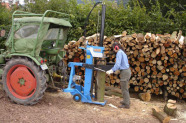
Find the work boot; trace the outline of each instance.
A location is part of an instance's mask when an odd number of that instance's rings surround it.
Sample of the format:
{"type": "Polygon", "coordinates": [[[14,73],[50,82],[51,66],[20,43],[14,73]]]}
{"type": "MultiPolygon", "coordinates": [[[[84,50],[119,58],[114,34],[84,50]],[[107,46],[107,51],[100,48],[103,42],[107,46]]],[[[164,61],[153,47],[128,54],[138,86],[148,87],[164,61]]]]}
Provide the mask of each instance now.
{"type": "Polygon", "coordinates": [[[124,101],[120,101],[120,104],[124,104],[124,101]]]}
{"type": "Polygon", "coordinates": [[[123,104],[118,107],[120,108],[124,108],[129,109],[131,107],[129,105],[125,105],[123,104]]]}
{"type": "MultiPolygon", "coordinates": [[[[120,105],[121,104],[125,105],[124,101],[120,101],[120,105]]],[[[129,102],[129,104],[130,104],[130,103],[129,102]]]]}

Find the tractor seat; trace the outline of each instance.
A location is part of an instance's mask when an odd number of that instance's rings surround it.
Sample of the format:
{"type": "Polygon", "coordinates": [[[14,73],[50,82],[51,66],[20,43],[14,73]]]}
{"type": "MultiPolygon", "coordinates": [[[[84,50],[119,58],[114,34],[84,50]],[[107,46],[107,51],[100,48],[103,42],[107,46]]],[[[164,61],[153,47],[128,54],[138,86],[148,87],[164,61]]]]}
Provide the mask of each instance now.
{"type": "Polygon", "coordinates": [[[50,55],[57,55],[61,49],[61,48],[56,47],[54,48],[42,49],[41,51],[46,53],[50,55]]]}

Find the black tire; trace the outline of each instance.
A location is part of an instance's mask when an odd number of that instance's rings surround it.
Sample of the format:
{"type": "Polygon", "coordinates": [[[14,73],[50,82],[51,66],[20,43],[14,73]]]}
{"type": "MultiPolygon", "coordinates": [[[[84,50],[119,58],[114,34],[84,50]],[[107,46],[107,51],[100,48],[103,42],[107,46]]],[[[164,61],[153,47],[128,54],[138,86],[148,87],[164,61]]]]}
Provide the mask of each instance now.
{"type": "Polygon", "coordinates": [[[80,94],[76,94],[73,96],[73,100],[77,102],[79,102],[81,99],[81,95],[80,94]],[[78,97],[78,99],[75,98],[78,97]]]}
{"type": "MultiPolygon", "coordinates": [[[[29,60],[26,58],[16,57],[18,58],[13,58],[8,62],[6,64],[3,75],[2,80],[3,84],[3,88],[6,93],[6,94],[10,99],[12,101],[18,104],[27,105],[33,105],[35,104],[42,98],[47,87],[46,80],[45,71],[41,70],[40,66],[36,65],[33,61],[29,60]],[[25,95],[20,95],[20,94],[16,92],[16,89],[19,91],[18,88],[19,88],[23,87],[27,92],[26,87],[28,87],[30,87],[30,84],[33,88],[33,91],[31,88],[29,94],[25,95]],[[25,83],[28,81],[26,80],[24,80],[26,77],[24,73],[22,74],[20,67],[24,68],[29,74],[25,74],[30,77],[32,78],[28,80],[29,84],[25,83]],[[23,76],[22,80],[23,78],[24,83],[23,85],[21,84],[20,83],[20,79],[18,77],[19,76],[23,76]],[[14,82],[17,83],[16,85],[17,87],[19,83],[20,85],[20,87],[16,88],[15,86],[15,90],[14,89],[14,82]],[[15,74],[14,74],[16,70],[18,70],[19,67],[19,71],[15,74]],[[16,79],[14,80],[14,77],[17,77],[16,79]],[[14,75],[16,76],[13,77],[13,74],[14,75]],[[16,80],[19,80],[19,81],[18,82],[16,80]],[[34,84],[34,85],[32,84],[33,82],[34,84]],[[21,72],[19,72],[20,70],[21,72]],[[25,88],[25,84],[26,86],[25,88]],[[35,81],[32,81],[33,80],[35,81]]],[[[24,94],[24,91],[23,92],[24,94]]]]}

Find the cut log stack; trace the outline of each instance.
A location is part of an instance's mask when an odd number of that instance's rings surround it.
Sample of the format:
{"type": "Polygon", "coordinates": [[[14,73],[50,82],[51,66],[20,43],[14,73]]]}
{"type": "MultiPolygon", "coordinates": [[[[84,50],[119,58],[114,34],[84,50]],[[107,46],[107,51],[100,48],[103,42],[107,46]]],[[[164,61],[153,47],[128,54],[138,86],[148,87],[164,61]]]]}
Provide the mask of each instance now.
{"type": "MultiPolygon", "coordinates": [[[[147,33],[145,36],[141,33],[137,34],[127,35],[126,30],[120,35],[109,37],[105,37],[104,40],[103,45],[105,48],[105,56],[107,57],[106,62],[115,62],[116,55],[112,49],[112,44],[115,42],[119,42],[124,48],[125,52],[128,56],[130,67],[132,74],[130,81],[130,87],[133,87],[136,92],[140,91],[152,93],[155,93],[156,95],[163,94],[163,92],[167,92],[169,94],[177,97],[181,99],[186,98],[186,50],[184,41],[181,41],[181,31],[178,35],[175,31],[172,35],[168,34],[163,34],[165,35],[147,33]]],[[[83,50],[79,49],[79,47],[84,47],[85,41],[88,40],[88,45],[99,46],[99,35],[95,34],[95,35],[85,38],[81,37],[78,41],[72,41],[67,44],[64,48],[67,52],[65,59],[65,63],[76,61],[74,62],[85,62],[85,54],[83,50]]],[[[106,86],[117,87],[115,88],[120,88],[120,71],[116,71],[111,75],[106,77],[106,86]]],[[[80,83],[83,83],[84,79],[84,72],[85,68],[80,68],[76,70],[76,74],[81,75],[82,79],[80,83]]],[[[94,71],[94,76],[96,73],[94,71]]]]}

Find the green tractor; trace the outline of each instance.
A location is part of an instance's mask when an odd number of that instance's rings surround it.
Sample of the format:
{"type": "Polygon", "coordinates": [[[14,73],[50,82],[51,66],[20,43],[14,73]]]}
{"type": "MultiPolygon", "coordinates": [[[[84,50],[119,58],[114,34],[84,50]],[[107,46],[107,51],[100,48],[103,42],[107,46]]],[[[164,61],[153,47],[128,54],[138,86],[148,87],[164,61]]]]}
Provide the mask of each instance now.
{"type": "Polygon", "coordinates": [[[28,105],[32,105],[37,103],[43,96],[48,84],[55,88],[54,81],[62,82],[65,77],[66,73],[66,68],[63,63],[63,57],[66,53],[62,50],[67,39],[67,35],[68,29],[72,26],[68,20],[69,16],[70,15],[54,11],[48,10],[43,14],[37,14],[26,12],[19,11],[15,11],[12,16],[12,26],[7,40],[5,44],[8,50],[5,51],[1,50],[0,59],[0,74],[2,77],[3,88],[7,96],[14,102],[18,104],[28,105]],[[63,19],[56,18],[52,17],[46,17],[50,14],[59,15],[63,16],[63,19]]]}

